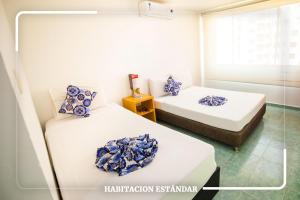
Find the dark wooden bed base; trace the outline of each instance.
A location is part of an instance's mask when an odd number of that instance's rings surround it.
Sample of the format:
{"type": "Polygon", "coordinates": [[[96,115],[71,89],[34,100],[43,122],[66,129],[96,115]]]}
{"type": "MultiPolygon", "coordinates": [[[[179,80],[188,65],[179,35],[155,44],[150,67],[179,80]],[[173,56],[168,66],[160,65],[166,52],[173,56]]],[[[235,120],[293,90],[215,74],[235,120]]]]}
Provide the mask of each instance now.
{"type": "Polygon", "coordinates": [[[174,125],[191,131],[200,135],[206,136],[207,137],[227,144],[233,146],[237,151],[241,145],[253,131],[259,123],[263,116],[266,110],[266,103],[257,113],[247,125],[240,131],[236,132],[218,128],[192,120],[173,114],[156,108],[156,113],[157,119],[174,125]]]}
{"type": "MultiPolygon", "coordinates": [[[[194,200],[212,200],[215,195],[217,194],[218,190],[203,190],[203,187],[196,195],[193,199],[194,200]]],[[[215,171],[207,182],[204,186],[205,187],[219,187],[220,183],[220,167],[217,167],[215,171]]]]}

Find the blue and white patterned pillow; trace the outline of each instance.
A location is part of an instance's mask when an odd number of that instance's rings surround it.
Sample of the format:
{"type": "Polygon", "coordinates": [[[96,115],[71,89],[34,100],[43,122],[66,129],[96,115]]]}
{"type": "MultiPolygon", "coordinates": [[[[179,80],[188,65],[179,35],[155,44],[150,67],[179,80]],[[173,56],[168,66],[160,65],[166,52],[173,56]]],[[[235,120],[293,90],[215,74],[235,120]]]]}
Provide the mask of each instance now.
{"type": "Polygon", "coordinates": [[[164,86],[164,92],[165,92],[169,93],[169,95],[176,96],[177,96],[181,88],[182,84],[181,82],[174,80],[175,79],[171,76],[169,76],[168,80],[167,78],[167,82],[164,86]]]}
{"type": "Polygon", "coordinates": [[[73,114],[80,117],[88,117],[90,114],[90,110],[89,108],[91,104],[97,93],[71,85],[70,84],[67,88],[67,92],[66,97],[59,111],[59,113],[68,114],[73,114]]]}

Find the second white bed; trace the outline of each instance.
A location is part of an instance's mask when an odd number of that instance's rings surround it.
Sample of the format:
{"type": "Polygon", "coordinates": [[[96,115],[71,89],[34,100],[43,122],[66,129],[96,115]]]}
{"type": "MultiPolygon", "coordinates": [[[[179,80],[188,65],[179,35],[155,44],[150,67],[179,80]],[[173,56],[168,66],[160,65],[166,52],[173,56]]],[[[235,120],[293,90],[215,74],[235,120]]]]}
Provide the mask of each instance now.
{"type": "Polygon", "coordinates": [[[160,97],[155,99],[156,108],[179,116],[209,125],[215,127],[227,130],[236,132],[242,130],[244,126],[248,124],[258,111],[262,108],[265,103],[266,99],[265,95],[256,93],[241,92],[208,88],[202,87],[193,86],[180,91],[178,96],[166,96],[160,97]],[[224,105],[220,106],[208,106],[199,104],[198,102],[200,99],[209,95],[222,96],[228,99],[228,100],[224,105]]]}
{"type": "Polygon", "coordinates": [[[197,185],[199,190],[205,184],[216,169],[216,165],[214,155],[214,148],[208,144],[170,129],[154,123],[114,104],[94,110],[89,118],[70,118],[49,121],[46,126],[46,139],[62,195],[64,200],[87,200],[112,199],[191,199],[197,193],[104,193],[104,186],[119,185],[172,185],[176,184],[197,185]],[[104,172],[96,168],[94,163],[97,148],[103,146],[108,140],[137,136],[145,133],[149,133],[151,137],[158,139],[159,148],[155,158],[151,164],[146,167],[131,173],[125,176],[120,177],[115,174],[104,172]]]}

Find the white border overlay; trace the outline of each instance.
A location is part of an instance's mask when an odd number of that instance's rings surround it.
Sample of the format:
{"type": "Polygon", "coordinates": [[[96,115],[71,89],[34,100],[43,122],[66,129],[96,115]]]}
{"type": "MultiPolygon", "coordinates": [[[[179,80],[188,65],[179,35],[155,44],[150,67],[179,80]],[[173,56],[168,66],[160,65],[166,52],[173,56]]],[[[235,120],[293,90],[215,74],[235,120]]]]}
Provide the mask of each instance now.
{"type": "MultiPolygon", "coordinates": [[[[98,11],[21,11],[19,12],[18,12],[15,18],[15,50],[18,54],[19,50],[19,20],[22,15],[95,15],[99,13],[98,11]]],[[[283,182],[281,186],[269,187],[203,187],[203,190],[254,190],[279,190],[283,189],[286,185],[287,166],[286,155],[286,148],[284,148],[283,151],[283,162],[284,160],[283,167],[283,182]]],[[[284,129],[284,136],[285,134],[285,127],[284,129]]],[[[285,84],[284,87],[285,89],[285,84]]],[[[285,139],[284,142],[285,144],[285,139]]]]}

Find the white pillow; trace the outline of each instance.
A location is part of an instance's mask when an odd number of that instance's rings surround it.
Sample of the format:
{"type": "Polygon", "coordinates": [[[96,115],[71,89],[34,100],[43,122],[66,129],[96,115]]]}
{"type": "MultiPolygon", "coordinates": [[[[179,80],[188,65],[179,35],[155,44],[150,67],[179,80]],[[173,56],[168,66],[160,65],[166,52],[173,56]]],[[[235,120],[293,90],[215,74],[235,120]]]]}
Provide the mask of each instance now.
{"type": "MultiPolygon", "coordinates": [[[[168,75],[168,76],[157,78],[150,78],[149,80],[149,84],[150,94],[155,97],[159,97],[168,95],[168,93],[164,92],[164,86],[166,83],[169,76],[171,76],[171,74],[168,75]]],[[[178,81],[182,83],[181,89],[185,89],[192,86],[192,77],[190,72],[183,72],[181,73],[172,75],[176,81],[178,81]]]]}
{"type": "Polygon", "coordinates": [[[169,94],[165,92],[164,91],[164,86],[166,83],[168,77],[165,78],[149,79],[149,84],[150,94],[155,97],[157,98],[158,97],[165,96],[169,94]]]}
{"type": "MultiPolygon", "coordinates": [[[[55,88],[49,89],[49,93],[52,101],[53,107],[53,117],[54,115],[56,119],[62,119],[67,118],[73,116],[71,115],[63,114],[58,112],[60,109],[66,97],[66,90],[67,86],[63,88],[55,88]]],[[[78,86],[78,87],[92,91],[98,92],[97,93],[97,94],[92,102],[91,107],[90,105],[91,110],[94,110],[100,107],[102,107],[106,105],[106,101],[100,89],[96,89],[92,87],[86,86],[78,86]]]]}

